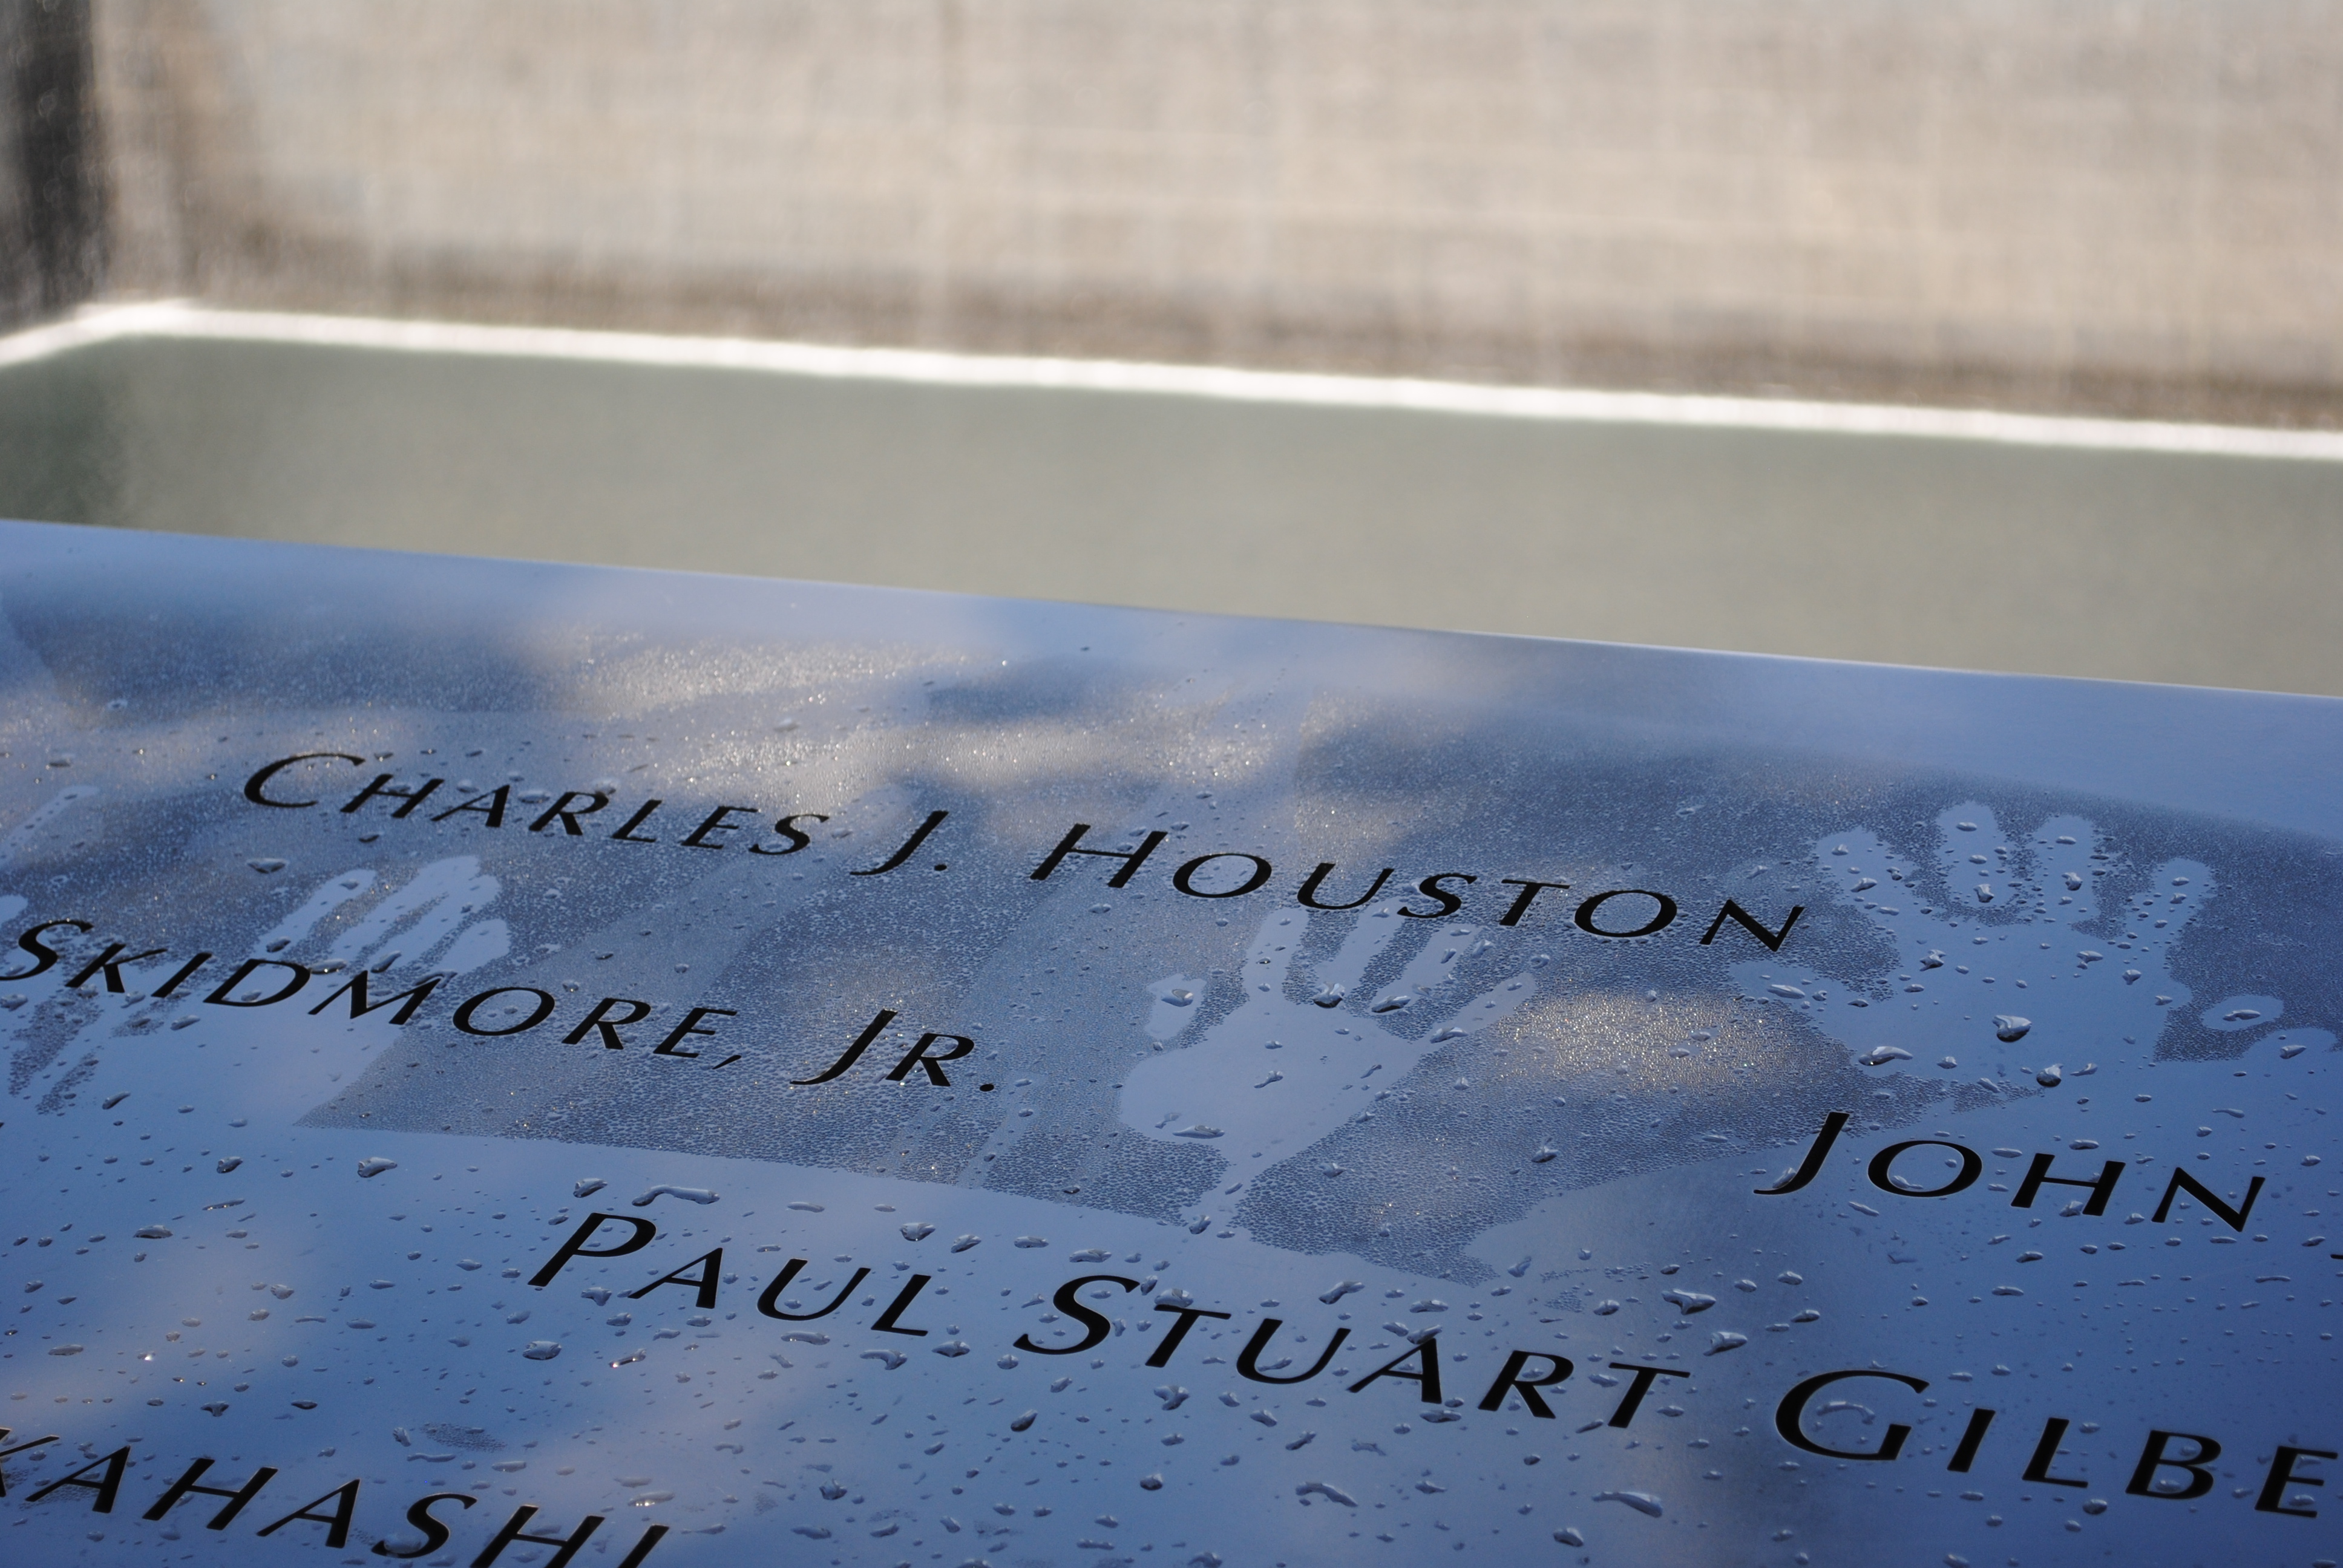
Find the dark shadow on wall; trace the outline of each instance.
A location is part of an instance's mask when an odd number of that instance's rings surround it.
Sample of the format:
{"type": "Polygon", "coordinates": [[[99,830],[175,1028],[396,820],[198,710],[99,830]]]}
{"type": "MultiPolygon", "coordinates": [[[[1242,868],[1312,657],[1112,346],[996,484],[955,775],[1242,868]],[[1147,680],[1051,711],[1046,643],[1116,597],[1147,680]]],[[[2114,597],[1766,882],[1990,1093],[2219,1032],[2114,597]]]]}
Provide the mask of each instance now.
{"type": "Polygon", "coordinates": [[[106,261],[105,206],[88,0],[0,0],[0,325],[13,325],[59,312],[93,297],[103,282],[106,261]]]}

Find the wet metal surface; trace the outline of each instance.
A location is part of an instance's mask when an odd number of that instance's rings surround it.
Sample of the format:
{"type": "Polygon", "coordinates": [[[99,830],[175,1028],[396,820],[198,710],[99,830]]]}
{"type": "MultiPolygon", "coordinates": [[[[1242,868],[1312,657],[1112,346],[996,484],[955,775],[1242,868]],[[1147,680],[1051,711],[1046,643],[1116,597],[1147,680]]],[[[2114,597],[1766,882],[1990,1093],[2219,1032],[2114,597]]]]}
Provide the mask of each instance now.
{"type": "Polygon", "coordinates": [[[0,528],[0,1184],[11,1219],[0,1387],[11,1560],[75,1563],[548,1562],[591,1518],[581,1563],[2212,1563],[2333,1555],[2336,1019],[2343,710],[2332,699],[2180,691],[6,524],[0,528]]]}

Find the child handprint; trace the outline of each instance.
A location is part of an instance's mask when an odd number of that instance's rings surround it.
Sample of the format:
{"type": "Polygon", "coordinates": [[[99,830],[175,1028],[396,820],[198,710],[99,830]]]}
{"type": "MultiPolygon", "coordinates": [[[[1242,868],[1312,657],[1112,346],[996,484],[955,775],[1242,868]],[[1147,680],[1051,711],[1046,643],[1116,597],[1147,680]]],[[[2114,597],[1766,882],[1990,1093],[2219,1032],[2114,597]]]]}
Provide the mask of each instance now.
{"type": "Polygon", "coordinates": [[[1854,1048],[1858,1061],[1879,1071],[1989,1077],[2011,1061],[2047,1085],[2087,1064],[2147,1057],[2168,1009],[2187,1003],[2190,994],[2168,969],[2172,944],[2214,889],[2212,873],[2198,862],[2175,859],[2157,868],[2126,901],[2110,909],[2102,890],[2117,862],[2097,849],[2094,827],[2081,818],[2054,817],[2020,839],[2005,839],[1990,809],[1971,801],[1939,814],[1940,845],[1932,866],[1895,856],[1867,831],[1832,836],[1816,846],[1815,862],[1895,944],[1893,974],[1855,985],[1777,959],[1737,964],[1734,977],[1749,996],[1815,1010],[1824,1031],[1854,1048]],[[2085,935],[2087,924],[2101,924],[2107,936],[2085,935]]]}
{"type": "MultiPolygon", "coordinates": [[[[246,957],[279,968],[260,970],[237,990],[245,1002],[283,989],[289,971],[305,970],[323,983],[296,977],[312,997],[326,997],[340,971],[359,967],[407,985],[427,974],[459,975],[508,954],[512,941],[505,920],[480,917],[499,892],[498,879],[481,871],[477,856],[456,856],[428,863],[349,926],[336,930],[345,912],[381,890],[378,876],[371,869],[357,868],[326,878],[302,903],[251,939],[246,957]]],[[[174,953],[126,971],[129,989],[120,995],[98,980],[67,990],[79,962],[55,964],[0,1000],[0,1040],[12,1046],[11,1091],[25,1094],[43,1072],[60,1061],[69,1064],[43,1086],[41,1104],[50,1111],[103,1066],[102,1048],[110,1040],[163,1027],[187,1028],[216,1016],[200,1003],[234,960],[223,952],[196,984],[183,985],[168,999],[146,994],[181,959],[174,953]],[[75,1004],[65,1013],[37,1006],[66,997],[75,1004]]]]}
{"type": "MultiPolygon", "coordinates": [[[[381,900],[365,918],[338,934],[327,955],[329,961],[367,966],[383,971],[416,964],[437,953],[432,971],[458,975],[507,954],[510,948],[510,933],[504,920],[476,918],[498,896],[498,879],[481,871],[478,857],[464,855],[434,861],[419,869],[404,886],[381,900]]],[[[371,872],[357,871],[346,878],[364,878],[361,889],[372,883],[371,872]]]]}
{"type": "MultiPolygon", "coordinates": [[[[1311,916],[1300,909],[1270,912],[1247,949],[1242,968],[1243,1000],[1232,1012],[1186,1045],[1150,1057],[1128,1075],[1121,1095],[1121,1119],[1151,1138],[1211,1142],[1238,1160],[1258,1152],[1287,1157],[1307,1148],[1365,1109],[1377,1091],[1407,1076],[1435,1046],[1504,1019],[1536,994],[1528,974],[1461,975],[1491,947],[1476,926],[1408,918],[1393,901],[1360,915],[1334,956],[1311,971],[1299,957],[1311,916]],[[1431,927],[1430,940],[1386,982],[1370,988],[1363,983],[1380,958],[1422,927],[1431,927]]],[[[1150,1030],[1167,1041],[1179,1039],[1185,994],[1176,978],[1161,985],[1150,1030]]]]}

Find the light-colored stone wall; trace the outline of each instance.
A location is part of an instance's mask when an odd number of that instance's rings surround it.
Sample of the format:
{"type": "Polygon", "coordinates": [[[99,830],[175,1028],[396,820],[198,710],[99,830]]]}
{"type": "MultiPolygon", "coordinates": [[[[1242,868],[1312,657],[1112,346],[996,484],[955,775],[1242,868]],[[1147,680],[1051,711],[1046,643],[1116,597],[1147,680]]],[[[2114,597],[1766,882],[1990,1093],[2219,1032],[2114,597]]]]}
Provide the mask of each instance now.
{"type": "Polygon", "coordinates": [[[96,0],[96,47],[116,202],[114,287],[314,307],[1543,381],[1745,388],[2334,423],[2343,419],[2343,4],[2324,0],[96,0]]]}

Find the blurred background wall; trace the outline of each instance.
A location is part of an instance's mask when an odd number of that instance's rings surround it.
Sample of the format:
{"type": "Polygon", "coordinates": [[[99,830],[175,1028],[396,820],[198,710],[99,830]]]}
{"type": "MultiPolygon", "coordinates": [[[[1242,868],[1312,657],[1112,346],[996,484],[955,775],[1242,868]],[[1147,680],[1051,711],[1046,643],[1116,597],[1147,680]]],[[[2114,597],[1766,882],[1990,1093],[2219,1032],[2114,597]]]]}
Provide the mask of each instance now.
{"type": "Polygon", "coordinates": [[[10,309],[47,309],[75,287],[248,305],[1562,384],[1738,390],[2322,426],[2343,411],[2343,5],[2321,0],[1192,0],[1151,5],[1050,0],[9,0],[10,309]],[[84,136],[79,71],[94,72],[95,129],[84,136]]]}
{"type": "Polygon", "coordinates": [[[59,0],[11,0],[0,8],[0,324],[12,324],[55,314],[96,295],[105,283],[106,166],[94,88],[89,7],[59,0]]]}

